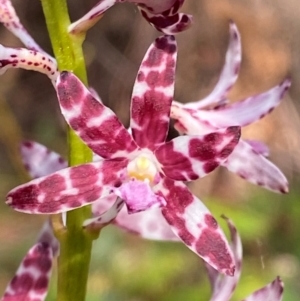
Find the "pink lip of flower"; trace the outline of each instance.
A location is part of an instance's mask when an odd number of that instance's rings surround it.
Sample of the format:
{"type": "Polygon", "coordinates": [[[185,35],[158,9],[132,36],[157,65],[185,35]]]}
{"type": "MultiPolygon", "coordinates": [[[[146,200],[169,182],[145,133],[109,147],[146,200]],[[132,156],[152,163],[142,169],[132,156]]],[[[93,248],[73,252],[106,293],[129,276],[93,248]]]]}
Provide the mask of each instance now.
{"type": "MultiPolygon", "coordinates": [[[[156,40],[146,54],[139,71],[134,88],[131,105],[131,121],[132,137],[126,130],[113,112],[98,101],[73,74],[64,72],[58,77],[57,90],[62,112],[70,125],[92,150],[105,160],[97,162],[71,167],[42,178],[37,179],[13,189],[7,196],[7,203],[18,211],[30,213],[56,213],[68,211],[94,202],[112,192],[121,196],[129,212],[142,211],[154,206],[160,206],[162,214],[176,235],[193,251],[218,270],[231,276],[234,272],[234,264],[223,233],[209,211],[196,197],[192,195],[182,181],[193,180],[205,175],[214,169],[229,156],[239,139],[240,127],[231,127],[203,136],[184,136],[165,143],[169,124],[170,107],[173,98],[176,57],[176,44],[173,36],[165,36],[156,40]]],[[[116,203],[117,212],[123,203],[116,203]]]]}
{"type": "MultiPolygon", "coordinates": [[[[242,245],[240,237],[232,221],[224,217],[227,222],[230,231],[231,237],[231,247],[234,257],[236,264],[236,270],[234,276],[232,277],[225,276],[220,274],[214,269],[210,266],[206,264],[208,274],[212,290],[212,296],[209,301],[229,301],[234,292],[238,282],[241,274],[242,260],[242,245]]],[[[281,301],[283,296],[283,283],[278,276],[273,282],[266,286],[256,291],[252,294],[242,301],[281,301]]]]}
{"type": "Polygon", "coordinates": [[[178,13],[179,8],[184,4],[184,0],[163,0],[165,1],[157,0],[101,0],[86,14],[80,19],[69,26],[69,32],[73,34],[80,34],[86,32],[90,28],[102,17],[104,12],[114,5],[118,3],[128,2],[136,4],[140,10],[144,18],[158,30],[166,34],[175,34],[187,29],[191,25],[192,17],[186,14],[178,13]]]}
{"type": "MultiPolygon", "coordinates": [[[[263,93],[240,101],[233,104],[228,104],[227,94],[237,79],[241,60],[241,55],[240,36],[235,24],[230,23],[230,36],[229,47],[227,52],[225,65],[221,73],[219,81],[212,92],[204,99],[199,101],[182,104],[174,101],[171,110],[171,116],[175,121],[175,127],[179,133],[188,135],[205,134],[230,126],[246,126],[262,118],[273,110],[280,102],[290,85],[290,80],[287,79],[277,86],[263,93]],[[213,107],[212,109],[204,109],[208,106],[213,107]]],[[[286,178],[283,174],[274,164],[267,160],[264,156],[268,155],[268,148],[260,142],[254,141],[247,142],[241,139],[236,147],[227,160],[220,164],[250,182],[276,192],[284,193],[288,193],[288,183],[286,178]]]]}

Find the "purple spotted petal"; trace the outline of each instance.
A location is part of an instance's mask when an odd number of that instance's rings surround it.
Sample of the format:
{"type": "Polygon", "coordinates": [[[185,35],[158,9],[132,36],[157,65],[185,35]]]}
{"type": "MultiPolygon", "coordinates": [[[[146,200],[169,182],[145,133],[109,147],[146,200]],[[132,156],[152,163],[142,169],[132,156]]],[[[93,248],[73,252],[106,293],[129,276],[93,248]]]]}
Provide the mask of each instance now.
{"type": "MultiPolygon", "coordinates": [[[[122,199],[118,198],[117,199],[114,195],[112,196],[116,199],[113,205],[105,212],[99,216],[86,220],[83,225],[84,227],[95,228],[101,228],[106,225],[112,222],[116,217],[122,208],[123,208],[124,202],[122,199]]],[[[105,199],[110,197],[111,196],[106,196],[108,197],[100,199],[98,202],[107,202],[107,200],[105,199]]]]}
{"type": "Polygon", "coordinates": [[[127,209],[129,214],[135,213],[147,210],[153,207],[160,207],[165,205],[165,201],[162,197],[155,194],[152,189],[150,185],[146,182],[141,181],[133,179],[126,183],[122,184],[119,188],[115,188],[113,192],[126,202],[127,209]]]}
{"type": "Polygon", "coordinates": [[[192,16],[187,14],[182,13],[174,14],[175,15],[155,14],[149,13],[148,11],[141,9],[141,12],[144,18],[153,26],[159,31],[160,31],[167,35],[173,35],[183,31],[187,29],[191,26],[192,22],[192,16]]]}
{"type": "Polygon", "coordinates": [[[175,69],[177,53],[176,43],[174,37],[170,36],[164,36],[157,39],[149,48],[140,67],[133,90],[131,106],[131,116],[130,127],[132,130],[132,134],[137,144],[142,148],[146,147],[153,150],[160,144],[165,141],[169,126],[169,119],[171,103],[173,98],[175,78],[175,69]]]}
{"type": "Polygon", "coordinates": [[[137,147],[131,136],[126,129],[121,123],[113,111],[106,107],[93,97],[89,91],[83,84],[74,74],[67,72],[62,72],[57,81],[57,92],[62,113],[71,127],[94,152],[103,158],[123,158],[128,156],[132,152],[137,149],[137,147]]]}
{"type": "Polygon", "coordinates": [[[32,247],[24,258],[16,273],[14,277],[9,284],[1,300],[2,301],[19,301],[23,300],[30,301],[41,301],[45,300],[47,294],[49,281],[51,275],[52,265],[53,256],[51,247],[47,244],[42,243],[38,243],[32,247]]]}
{"type": "Polygon", "coordinates": [[[256,140],[244,139],[244,142],[248,143],[252,148],[254,151],[261,155],[265,157],[269,157],[270,153],[269,147],[264,143],[260,141],[256,140]]]}
{"type": "Polygon", "coordinates": [[[261,289],[258,290],[251,295],[242,301],[281,301],[283,297],[284,284],[283,283],[279,277],[277,277],[273,282],[266,286],[261,289]]]}
{"type": "MultiPolygon", "coordinates": [[[[146,239],[154,240],[173,241],[177,241],[179,240],[177,236],[175,236],[169,225],[166,222],[161,213],[161,208],[151,208],[145,211],[132,214],[128,214],[127,208],[124,206],[118,214],[116,218],[111,223],[120,228],[146,239]]],[[[101,228],[103,220],[102,219],[98,222],[98,217],[104,213],[113,205],[117,197],[112,194],[92,204],[93,215],[96,216],[90,224],[89,227],[101,228]]]]}
{"type": "Polygon", "coordinates": [[[155,152],[156,157],[162,166],[162,170],[166,176],[174,180],[185,181],[194,180],[207,174],[212,171],[228,158],[239,141],[240,133],[240,127],[228,127],[230,128],[202,136],[186,136],[178,137],[160,146],[155,152]]]}
{"type": "Polygon", "coordinates": [[[43,53],[34,50],[30,50],[23,48],[19,48],[17,49],[5,47],[0,44],[0,74],[4,74],[7,69],[14,68],[19,68],[23,69],[36,71],[44,74],[48,76],[53,83],[54,83],[58,75],[57,65],[55,60],[49,56],[43,53]]]}
{"type": "Polygon", "coordinates": [[[201,100],[194,102],[186,103],[184,108],[198,109],[215,104],[217,105],[223,104],[227,102],[227,94],[237,79],[241,62],[241,42],[240,35],[237,28],[235,24],[231,22],[230,25],[230,31],[229,44],[225,59],[225,64],[220,75],[219,80],[213,90],[208,96],[201,100]]]}
{"type": "Polygon", "coordinates": [[[23,43],[28,49],[35,50],[40,52],[44,52],[40,47],[33,39],[21,23],[12,4],[10,0],[1,0],[0,3],[0,23],[1,23],[10,31],[23,42],[23,43]]]}
{"type": "Polygon", "coordinates": [[[110,192],[111,187],[120,185],[120,178],[123,170],[127,165],[127,161],[111,161],[107,160],[94,163],[85,164],[65,169],[48,176],[36,179],[23,185],[17,187],[8,193],[6,203],[17,211],[28,213],[41,214],[49,214],[65,212],[77,208],[87,205],[106,195],[110,192]]]}
{"type": "Polygon", "coordinates": [[[263,187],[276,192],[283,193],[288,193],[288,183],[286,178],[280,170],[272,163],[261,155],[256,152],[249,144],[241,140],[240,140],[236,147],[226,161],[221,164],[229,170],[237,174],[244,179],[252,183],[263,187]]]}
{"type": "Polygon", "coordinates": [[[207,268],[211,284],[212,290],[212,296],[210,301],[229,301],[235,289],[240,277],[241,272],[242,258],[242,243],[239,235],[234,225],[231,220],[225,218],[227,222],[230,231],[231,237],[231,249],[233,253],[236,266],[235,274],[231,277],[219,274],[216,270],[211,267],[210,265],[206,264],[206,268],[207,268]]]}
{"type": "Polygon", "coordinates": [[[193,195],[182,182],[175,182],[169,179],[165,179],[161,192],[167,202],[166,206],[162,208],[162,213],[176,235],[194,252],[204,259],[209,264],[220,272],[229,275],[233,276],[235,268],[232,252],[226,240],[226,237],[209,211],[200,200],[193,195]]]}
{"type": "Polygon", "coordinates": [[[32,141],[24,141],[21,145],[20,150],[21,148],[21,155],[23,163],[28,172],[32,178],[37,178],[45,176],[57,171],[63,169],[67,167],[67,163],[61,156],[42,145],[36,142],[32,141]]]}

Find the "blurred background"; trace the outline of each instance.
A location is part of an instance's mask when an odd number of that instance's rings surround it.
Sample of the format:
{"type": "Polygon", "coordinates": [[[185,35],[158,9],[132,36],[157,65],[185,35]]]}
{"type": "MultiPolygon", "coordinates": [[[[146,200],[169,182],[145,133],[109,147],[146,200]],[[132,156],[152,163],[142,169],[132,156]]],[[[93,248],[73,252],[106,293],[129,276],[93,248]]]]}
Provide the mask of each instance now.
{"type": "MultiPolygon", "coordinates": [[[[238,26],[242,39],[243,58],[239,79],[229,95],[231,100],[235,101],[270,88],[288,76],[292,77],[292,87],[280,106],[264,119],[243,130],[243,137],[263,140],[271,149],[271,160],[278,165],[289,179],[290,193],[286,195],[279,195],[254,186],[221,168],[192,185],[191,189],[211,210],[215,217],[225,214],[233,220],[242,238],[244,253],[242,277],[232,300],[241,300],[255,290],[267,284],[280,275],[285,284],[284,301],[298,300],[300,293],[299,279],[300,275],[300,206],[299,202],[300,186],[299,98],[300,94],[300,7],[297,0],[187,0],[181,10],[194,15],[194,25],[187,31],[178,35],[179,53],[177,69],[175,100],[186,102],[201,99],[212,90],[223,64],[228,41],[228,23],[231,18],[238,26]]],[[[15,212],[4,204],[5,195],[11,188],[26,181],[28,177],[20,161],[18,146],[23,138],[35,140],[66,156],[67,150],[64,121],[60,115],[54,91],[48,78],[38,73],[19,70],[9,70],[0,80],[0,296],[16,270],[22,258],[34,242],[45,217],[28,215],[15,212]]],[[[209,300],[210,290],[203,262],[182,244],[145,241],[111,226],[104,229],[99,240],[95,244],[90,272],[87,300],[118,301],[150,301],[209,300]]],[[[141,16],[133,4],[119,4],[110,9],[95,27],[89,31],[84,47],[90,85],[97,90],[105,104],[113,109],[124,123],[128,126],[130,95],[138,67],[147,48],[158,34],[141,16]]],[[[52,54],[40,2],[36,0],[12,0],[24,25],[40,45],[52,54]]],[[[74,0],[69,3],[72,20],[79,18],[95,4],[95,0],[74,0]]],[[[1,25],[0,30],[0,43],[6,46],[21,47],[20,42],[1,25]]],[[[55,300],[55,279],[52,280],[52,288],[47,300],[55,300]]],[[[227,231],[224,221],[220,220],[222,227],[227,231]]]]}

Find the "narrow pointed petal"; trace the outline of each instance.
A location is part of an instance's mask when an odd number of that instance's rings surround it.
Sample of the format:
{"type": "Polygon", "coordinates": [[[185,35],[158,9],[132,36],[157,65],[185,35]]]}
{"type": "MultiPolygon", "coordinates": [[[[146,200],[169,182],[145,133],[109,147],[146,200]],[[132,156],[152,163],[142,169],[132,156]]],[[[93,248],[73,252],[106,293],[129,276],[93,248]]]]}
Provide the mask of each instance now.
{"type": "Polygon", "coordinates": [[[210,265],[206,264],[206,267],[208,271],[213,292],[213,294],[210,301],[226,301],[230,299],[235,289],[240,277],[241,272],[242,260],[242,244],[241,239],[232,221],[224,217],[226,220],[230,231],[231,237],[231,249],[233,253],[236,266],[235,274],[231,277],[222,275],[216,272],[210,265]]]}
{"type": "Polygon", "coordinates": [[[244,142],[248,143],[252,148],[254,151],[261,155],[265,157],[269,157],[270,153],[269,147],[264,143],[260,141],[256,140],[254,140],[244,139],[244,142]]]}
{"type": "Polygon", "coordinates": [[[62,72],[57,81],[57,93],[62,113],[70,126],[87,145],[97,154],[103,158],[109,159],[114,158],[122,158],[127,157],[128,154],[136,150],[137,146],[131,136],[126,129],[121,123],[113,111],[102,104],[97,100],[74,74],[67,72],[62,72]]]}
{"type": "Polygon", "coordinates": [[[57,171],[58,171],[67,167],[67,162],[58,154],[50,150],[41,144],[33,141],[24,141],[21,145],[20,150],[21,148],[21,157],[24,165],[28,172],[32,178],[37,178],[45,176],[57,171]]]}
{"type": "MultiPolygon", "coordinates": [[[[117,198],[113,205],[105,212],[99,216],[86,220],[83,225],[84,227],[93,228],[101,228],[106,225],[112,222],[116,217],[122,208],[123,208],[124,202],[121,198],[117,198]]],[[[101,198],[98,202],[99,202],[103,201],[102,200],[101,198]]]]}
{"type": "Polygon", "coordinates": [[[0,23],[1,23],[10,31],[23,42],[24,45],[29,49],[41,52],[44,52],[40,47],[33,39],[21,23],[12,4],[10,0],[1,0],[0,9],[0,23]]]}
{"type": "Polygon", "coordinates": [[[184,243],[188,247],[202,258],[209,264],[220,272],[230,276],[234,276],[235,267],[232,253],[225,236],[218,224],[204,204],[192,194],[184,184],[180,182],[175,182],[167,178],[164,182],[164,187],[160,190],[167,202],[166,206],[162,208],[162,213],[174,232],[184,243]]]}
{"type": "Polygon", "coordinates": [[[48,244],[38,243],[32,247],[24,258],[16,273],[16,274],[8,286],[1,301],[19,301],[23,300],[30,301],[41,301],[45,300],[47,294],[49,281],[51,276],[53,256],[51,247],[48,244]]]}
{"type": "Polygon", "coordinates": [[[197,109],[203,108],[214,104],[219,105],[227,102],[227,94],[237,79],[240,66],[241,62],[241,41],[239,32],[235,24],[232,21],[230,24],[230,29],[229,44],[225,59],[225,64],[220,75],[219,80],[213,90],[208,96],[201,100],[194,102],[187,103],[184,105],[186,108],[197,109]]]}
{"type": "Polygon", "coordinates": [[[232,104],[225,107],[222,107],[216,110],[199,110],[193,115],[198,117],[198,118],[214,127],[218,128],[222,128],[234,125],[241,126],[245,126],[255,122],[262,118],[266,115],[270,113],[275,107],[279,105],[290,85],[290,80],[285,80],[284,82],[277,86],[261,94],[254,96],[248,98],[238,102],[232,104]]]}
{"type": "Polygon", "coordinates": [[[155,28],[159,31],[167,35],[174,35],[183,31],[187,29],[191,26],[192,22],[192,16],[187,14],[181,13],[174,14],[170,15],[160,14],[159,15],[150,13],[147,10],[141,9],[141,12],[144,18],[155,28]]]}
{"type": "Polygon", "coordinates": [[[273,282],[263,288],[259,290],[258,290],[251,295],[242,301],[281,301],[283,297],[284,284],[283,283],[279,277],[277,277],[273,282]]]}
{"type": "MultiPolygon", "coordinates": [[[[179,241],[179,239],[173,232],[162,215],[160,208],[151,208],[145,211],[132,214],[128,214],[127,208],[124,205],[123,207],[117,216],[111,223],[122,229],[146,239],[154,240],[173,241],[179,241]]],[[[98,217],[104,213],[113,205],[117,197],[112,194],[92,204],[92,211],[94,216],[96,216],[90,226],[96,228],[102,228],[102,218],[98,225],[97,217],[98,217]]]]}
{"type": "Polygon", "coordinates": [[[175,78],[175,71],[177,52],[176,42],[173,36],[164,36],[157,39],[149,48],[144,58],[139,70],[133,90],[131,106],[131,116],[130,127],[132,130],[132,134],[137,144],[141,147],[146,147],[153,150],[166,139],[169,126],[169,119],[171,104],[173,98],[175,78]]]}
{"type": "Polygon", "coordinates": [[[58,71],[56,61],[52,58],[45,54],[34,50],[30,50],[23,48],[19,48],[17,49],[5,47],[0,44],[0,74],[4,74],[7,69],[14,68],[19,68],[23,69],[36,71],[44,74],[48,76],[53,83],[54,83],[58,75],[58,71]]]}
{"type": "Polygon", "coordinates": [[[160,196],[156,195],[153,191],[151,186],[147,182],[135,180],[131,180],[130,182],[124,183],[119,187],[113,190],[115,194],[125,201],[127,208],[129,214],[135,213],[147,210],[154,207],[160,207],[165,205],[165,200],[160,196]]]}
{"type": "Polygon", "coordinates": [[[230,127],[226,129],[202,136],[184,136],[178,137],[160,146],[155,152],[156,157],[162,166],[161,168],[165,175],[173,180],[182,181],[186,181],[195,180],[200,177],[204,176],[212,171],[228,158],[234,149],[238,142],[240,137],[240,127],[230,127]]]}
{"type": "Polygon", "coordinates": [[[48,176],[36,179],[30,182],[17,187],[8,193],[6,203],[14,209],[21,212],[37,214],[51,214],[64,212],[87,205],[94,202],[100,198],[108,194],[113,186],[120,186],[120,177],[123,169],[127,164],[127,160],[122,161],[103,161],[81,165],[61,170],[48,176]]]}
{"type": "Polygon", "coordinates": [[[97,23],[101,18],[105,12],[107,10],[115,4],[122,1],[118,0],[100,0],[90,11],[77,21],[71,24],[68,28],[69,33],[77,35],[78,34],[82,34],[84,33],[97,23]]]}
{"type": "Polygon", "coordinates": [[[261,155],[256,152],[249,144],[241,140],[240,140],[238,144],[233,151],[226,161],[221,164],[229,170],[237,174],[244,179],[252,183],[263,187],[270,190],[280,193],[288,193],[288,183],[286,178],[280,170],[272,163],[261,155]]]}

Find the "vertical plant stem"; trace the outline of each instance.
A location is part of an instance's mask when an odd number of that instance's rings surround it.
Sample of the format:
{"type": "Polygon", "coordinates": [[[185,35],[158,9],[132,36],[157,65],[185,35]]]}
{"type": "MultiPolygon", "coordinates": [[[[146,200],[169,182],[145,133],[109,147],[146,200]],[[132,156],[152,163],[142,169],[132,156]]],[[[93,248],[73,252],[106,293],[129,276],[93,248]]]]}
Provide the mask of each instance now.
{"type": "MultiPolygon", "coordinates": [[[[60,254],[58,262],[58,274],[57,301],[63,301],[72,300],[81,301],[85,301],[86,290],[93,237],[82,229],[83,220],[90,217],[90,209],[88,206],[72,211],[67,214],[67,226],[65,230],[55,232],[60,242],[60,254]]],[[[87,79],[84,58],[81,45],[84,37],[73,37],[68,34],[67,29],[70,22],[66,0],[41,0],[48,30],[50,37],[54,53],[57,60],[59,71],[65,70],[73,72],[87,85],[87,79]]],[[[71,129],[68,129],[69,161],[69,165],[72,166],[82,163],[90,162],[92,159],[92,153],[88,147],[81,141],[71,129]]]]}

